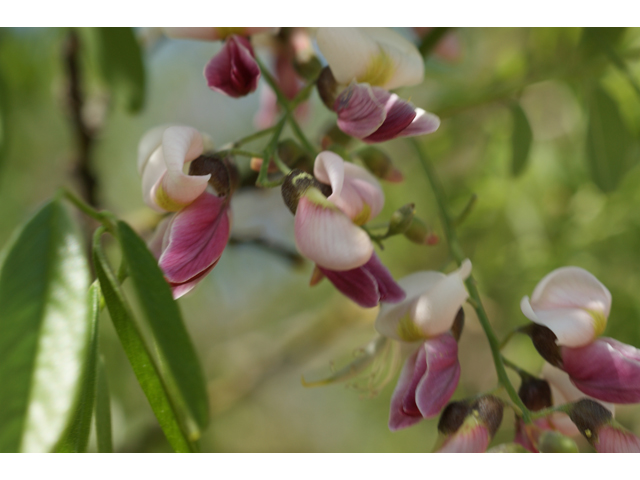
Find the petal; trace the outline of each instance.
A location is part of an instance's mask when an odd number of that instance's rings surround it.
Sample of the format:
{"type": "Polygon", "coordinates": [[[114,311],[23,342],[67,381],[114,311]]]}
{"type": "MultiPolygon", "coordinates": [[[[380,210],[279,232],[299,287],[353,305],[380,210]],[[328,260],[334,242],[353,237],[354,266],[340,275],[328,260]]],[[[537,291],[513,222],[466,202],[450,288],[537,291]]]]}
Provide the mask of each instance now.
{"type": "Polygon", "coordinates": [[[360,267],[345,271],[335,271],[318,266],[318,268],[334,285],[339,291],[362,307],[367,308],[371,308],[377,306],[380,301],[380,293],[376,280],[370,272],[363,267],[360,267]]]}
{"type": "Polygon", "coordinates": [[[362,267],[370,273],[376,281],[379,292],[379,301],[382,301],[390,303],[396,303],[404,300],[406,295],[404,291],[395,281],[386,267],[380,260],[375,251],[368,262],[362,267]]]}
{"type": "Polygon", "coordinates": [[[459,269],[451,273],[434,285],[417,299],[410,309],[410,315],[418,329],[425,335],[431,337],[439,335],[449,330],[452,326],[458,311],[468,297],[468,293],[464,285],[464,281],[471,273],[471,263],[467,258],[462,264],[459,269]]]}
{"type": "Polygon", "coordinates": [[[407,314],[412,305],[421,294],[446,277],[443,273],[432,271],[423,271],[414,273],[399,280],[398,285],[406,294],[405,300],[397,304],[386,303],[382,303],[378,316],[375,323],[375,328],[381,335],[401,341],[404,339],[399,335],[400,324],[402,320],[407,314]]]}
{"type": "Polygon", "coordinates": [[[416,108],[411,104],[401,99],[397,95],[380,88],[373,88],[374,95],[378,101],[384,105],[386,116],[382,125],[374,132],[362,140],[368,143],[383,142],[400,136],[401,132],[410,126],[416,116],[416,108]]]}
{"type": "Polygon", "coordinates": [[[162,143],[162,139],[164,132],[170,125],[161,125],[146,132],[141,139],[138,145],[138,158],[137,162],[138,172],[141,176],[143,174],[145,167],[152,154],[162,143]]]}
{"type": "Polygon", "coordinates": [[[612,425],[605,425],[598,430],[597,439],[594,443],[594,447],[598,453],[640,453],[640,438],[629,432],[621,428],[617,428],[612,425]]]}
{"type": "Polygon", "coordinates": [[[601,312],[608,318],[611,306],[611,295],[607,288],[593,275],[584,269],[577,267],[564,267],[555,270],[542,279],[535,288],[531,298],[531,305],[535,312],[539,309],[549,310],[553,309],[574,308],[601,312]]]}
{"type": "Polygon", "coordinates": [[[640,403],[640,350],[610,338],[600,338],[589,345],[579,348],[562,347],[563,370],[568,373],[574,385],[582,392],[598,400],[619,404],[640,403]]]}
{"type": "Polygon", "coordinates": [[[452,334],[447,333],[426,341],[422,348],[426,353],[426,371],[416,388],[415,399],[420,412],[424,418],[433,418],[445,407],[456,389],[460,376],[460,365],[458,359],[458,345],[452,334]]]}
{"type": "Polygon", "coordinates": [[[175,215],[170,225],[167,240],[167,246],[159,260],[159,264],[163,271],[168,282],[175,286],[187,284],[196,279],[201,279],[218,261],[228,241],[230,225],[227,206],[227,200],[208,193],[205,193],[188,206],[175,215]]]}
{"type": "Polygon", "coordinates": [[[260,69],[254,57],[249,41],[243,37],[233,35],[227,39],[221,51],[209,61],[205,67],[204,74],[208,85],[211,89],[235,98],[244,96],[256,90],[260,76],[260,69]]]}
{"type": "Polygon", "coordinates": [[[320,191],[311,187],[300,200],[295,217],[295,239],[297,248],[302,255],[312,260],[321,267],[331,270],[340,271],[352,270],[363,265],[370,259],[373,252],[373,246],[366,232],[352,223],[350,219],[324,197],[320,191]]]}
{"type": "Polygon", "coordinates": [[[416,108],[415,111],[416,115],[411,123],[396,136],[400,137],[404,137],[422,135],[435,132],[439,127],[441,122],[439,117],[420,108],[416,108]]]}
{"type": "Polygon", "coordinates": [[[384,103],[380,102],[376,97],[370,86],[366,84],[352,84],[337,97],[334,105],[334,109],[338,116],[337,124],[343,132],[354,137],[362,139],[374,133],[384,122],[387,115],[384,103]]]}
{"type": "Polygon", "coordinates": [[[597,335],[595,322],[593,316],[588,312],[584,310],[576,308],[570,309],[534,310],[529,301],[529,297],[524,297],[521,302],[521,310],[525,316],[534,322],[547,327],[556,335],[557,339],[556,344],[572,347],[578,347],[586,345],[592,342],[597,335]]]}
{"type": "Polygon", "coordinates": [[[331,186],[332,190],[332,195],[327,199],[335,204],[335,199],[340,197],[344,180],[345,172],[345,161],[337,154],[330,151],[324,151],[317,155],[314,164],[314,175],[318,181],[331,186]]]}
{"type": "Polygon", "coordinates": [[[157,260],[162,254],[162,252],[166,245],[165,237],[169,229],[173,215],[169,215],[162,219],[160,223],[157,226],[152,236],[147,245],[149,249],[157,260]]]}
{"type": "Polygon", "coordinates": [[[407,359],[401,373],[397,384],[391,399],[389,421],[389,430],[394,431],[409,427],[419,422],[423,418],[419,411],[415,402],[415,385],[410,388],[414,381],[414,373],[417,359],[422,351],[422,362],[426,366],[424,349],[421,346],[416,352],[407,359]],[[413,398],[413,408],[410,407],[405,400],[407,394],[411,389],[414,393],[413,398]]]}
{"type": "MultiPolygon", "coordinates": [[[[162,209],[166,211],[176,211],[191,203],[203,193],[207,186],[210,175],[196,176],[183,173],[184,164],[192,161],[202,154],[204,146],[202,135],[195,128],[180,126],[174,126],[166,129],[163,135],[162,148],[161,152],[167,170],[151,190],[151,199],[162,209]]],[[[153,158],[148,161],[151,164],[153,158]]]]}
{"type": "MultiPolygon", "coordinates": [[[[553,405],[556,406],[574,402],[583,398],[591,398],[597,401],[613,413],[615,413],[615,406],[610,403],[606,403],[590,397],[576,388],[569,377],[567,373],[545,362],[542,369],[541,374],[542,378],[548,381],[552,393],[553,405]]],[[[565,435],[570,436],[577,436],[580,432],[567,415],[563,413],[557,413],[549,417],[552,424],[556,429],[565,435]]]]}
{"type": "Polygon", "coordinates": [[[319,28],[317,35],[318,47],[327,61],[336,80],[343,84],[347,84],[354,80],[390,89],[418,84],[424,79],[424,62],[418,50],[412,43],[396,32],[387,28],[319,28]]]}
{"type": "Polygon", "coordinates": [[[490,442],[490,436],[487,427],[477,422],[475,426],[466,423],[474,420],[470,418],[463,425],[458,432],[453,435],[438,449],[438,453],[484,453],[488,447],[490,442]]]}

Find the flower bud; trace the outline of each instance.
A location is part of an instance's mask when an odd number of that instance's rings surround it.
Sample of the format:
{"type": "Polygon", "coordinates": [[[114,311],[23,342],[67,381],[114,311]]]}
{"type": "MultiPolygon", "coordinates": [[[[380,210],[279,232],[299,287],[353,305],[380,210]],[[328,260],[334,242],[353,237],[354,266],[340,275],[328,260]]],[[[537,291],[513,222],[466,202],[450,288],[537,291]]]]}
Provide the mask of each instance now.
{"type": "Polygon", "coordinates": [[[320,183],[311,175],[298,169],[294,169],[286,176],[281,188],[281,192],[283,197],[284,202],[293,214],[295,215],[298,205],[300,199],[309,188],[316,188],[326,196],[331,195],[331,187],[325,184],[320,183]]]}
{"type": "Polygon", "coordinates": [[[395,168],[390,158],[386,153],[375,147],[369,146],[355,152],[355,156],[361,160],[368,170],[372,172],[376,177],[387,181],[396,183],[403,181],[403,176],[401,172],[395,168]]]}
{"type": "Polygon", "coordinates": [[[406,238],[414,243],[421,245],[436,245],[439,241],[438,237],[436,236],[422,220],[415,216],[413,216],[411,224],[403,234],[406,238]]]}
{"type": "Polygon", "coordinates": [[[388,229],[386,236],[391,236],[405,233],[412,223],[415,209],[415,204],[409,203],[396,210],[391,216],[388,229]]]}
{"type": "Polygon", "coordinates": [[[481,453],[485,451],[500,425],[503,417],[503,403],[496,397],[488,395],[480,398],[471,403],[463,401],[450,403],[443,412],[438,425],[438,429],[441,435],[436,451],[441,452],[476,453],[481,453]]]}
{"type": "Polygon", "coordinates": [[[209,184],[214,188],[218,196],[226,196],[232,193],[236,189],[239,184],[239,174],[237,169],[230,157],[225,157],[215,154],[204,154],[191,162],[189,170],[189,175],[205,175],[210,174],[209,184]]]}
{"type": "Polygon", "coordinates": [[[329,67],[324,67],[320,73],[317,80],[316,85],[320,97],[329,110],[334,111],[334,105],[339,93],[339,86],[329,67]]]}
{"type": "Polygon", "coordinates": [[[552,406],[551,388],[547,381],[530,376],[526,376],[522,381],[518,394],[527,408],[532,411],[538,411],[552,406]]]}
{"type": "Polygon", "coordinates": [[[577,445],[571,438],[567,437],[556,431],[545,431],[538,437],[538,450],[543,453],[578,453],[579,451],[577,445]]]}

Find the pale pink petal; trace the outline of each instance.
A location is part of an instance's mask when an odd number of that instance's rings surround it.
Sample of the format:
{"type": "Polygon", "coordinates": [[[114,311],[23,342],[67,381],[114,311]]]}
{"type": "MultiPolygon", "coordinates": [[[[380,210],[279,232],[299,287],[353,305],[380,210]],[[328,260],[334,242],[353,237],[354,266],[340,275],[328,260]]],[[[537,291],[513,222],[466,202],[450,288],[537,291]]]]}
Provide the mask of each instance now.
{"type": "Polygon", "coordinates": [[[543,309],[534,310],[529,301],[529,298],[525,296],[521,302],[521,309],[524,315],[534,322],[547,327],[557,336],[557,344],[572,347],[577,347],[586,345],[592,342],[596,334],[593,316],[587,311],[577,308],[556,309],[542,310],[543,309]]]}
{"type": "Polygon", "coordinates": [[[593,443],[594,447],[598,453],[640,453],[640,438],[628,431],[609,425],[605,425],[598,429],[597,436],[597,440],[593,443]]]}
{"type": "Polygon", "coordinates": [[[382,303],[378,316],[375,323],[375,328],[381,335],[401,341],[403,340],[399,334],[400,322],[420,295],[427,291],[438,282],[446,278],[446,275],[440,272],[432,271],[423,271],[414,273],[399,280],[398,285],[406,294],[405,300],[397,304],[386,303],[382,303]]]}
{"type": "Polygon", "coordinates": [[[439,335],[448,331],[452,326],[458,311],[469,295],[464,285],[464,281],[471,273],[471,262],[467,259],[462,264],[459,269],[451,273],[434,285],[417,299],[410,309],[411,318],[420,331],[430,337],[439,335]]]}
{"type": "Polygon", "coordinates": [[[209,193],[205,193],[188,206],[175,215],[169,227],[167,246],[159,260],[159,265],[163,271],[167,280],[174,289],[174,295],[177,299],[178,293],[185,293],[183,288],[204,277],[218,261],[228,241],[230,225],[227,204],[227,199],[218,197],[209,193]]]}
{"type": "Polygon", "coordinates": [[[352,84],[337,97],[334,105],[334,109],[338,116],[337,124],[342,131],[356,138],[364,138],[374,133],[384,122],[387,115],[384,104],[377,100],[371,87],[366,84],[352,84]]]}
{"type": "Polygon", "coordinates": [[[340,197],[344,181],[345,173],[345,161],[337,154],[330,151],[324,151],[317,155],[314,164],[314,175],[319,182],[330,185],[332,189],[332,194],[327,199],[335,204],[335,200],[340,197]]]}
{"type": "Polygon", "coordinates": [[[380,88],[374,88],[373,92],[378,102],[384,105],[386,115],[383,124],[373,133],[363,138],[364,141],[368,143],[383,142],[398,137],[402,131],[409,127],[416,116],[416,110],[414,106],[398,97],[397,95],[380,88]]]}
{"type": "Polygon", "coordinates": [[[144,166],[144,169],[142,173],[142,189],[144,202],[151,208],[158,212],[166,212],[168,210],[159,206],[155,200],[155,192],[162,178],[165,174],[167,170],[162,150],[163,149],[159,148],[153,152],[144,166]]]}
{"type": "Polygon", "coordinates": [[[598,400],[619,404],[640,403],[640,350],[610,338],[600,338],[585,347],[577,348],[563,347],[561,352],[563,363],[562,368],[569,376],[576,387],[582,392],[598,400]]]}
{"type": "Polygon", "coordinates": [[[163,125],[154,128],[146,132],[141,139],[138,145],[138,154],[137,165],[139,174],[143,175],[145,167],[153,152],[161,146],[164,132],[170,125],[163,125]]]}
{"type": "Polygon", "coordinates": [[[445,407],[456,389],[460,376],[460,365],[458,359],[458,345],[454,337],[449,332],[437,337],[427,340],[421,349],[425,352],[426,370],[415,390],[415,401],[420,412],[424,418],[433,418],[445,407]]]}
{"type": "Polygon", "coordinates": [[[416,115],[410,124],[398,134],[398,137],[404,137],[422,135],[435,132],[440,127],[440,118],[432,113],[427,112],[420,108],[416,108],[415,111],[416,115]]]}
{"type": "Polygon", "coordinates": [[[310,188],[304,196],[300,199],[295,217],[295,237],[296,245],[300,253],[320,266],[330,270],[340,271],[351,270],[363,265],[370,259],[373,252],[373,246],[369,237],[362,229],[353,224],[349,218],[330,202],[315,188],[310,188]]]}
{"type": "Polygon", "coordinates": [[[484,453],[488,448],[491,438],[487,427],[479,423],[473,427],[465,428],[465,425],[457,432],[448,439],[445,442],[438,451],[440,453],[484,453]]]}
{"type": "Polygon", "coordinates": [[[211,89],[235,98],[243,97],[256,90],[260,76],[260,69],[254,57],[252,48],[248,40],[237,35],[233,35],[227,39],[221,51],[211,59],[205,68],[204,73],[208,85],[211,89]]]}

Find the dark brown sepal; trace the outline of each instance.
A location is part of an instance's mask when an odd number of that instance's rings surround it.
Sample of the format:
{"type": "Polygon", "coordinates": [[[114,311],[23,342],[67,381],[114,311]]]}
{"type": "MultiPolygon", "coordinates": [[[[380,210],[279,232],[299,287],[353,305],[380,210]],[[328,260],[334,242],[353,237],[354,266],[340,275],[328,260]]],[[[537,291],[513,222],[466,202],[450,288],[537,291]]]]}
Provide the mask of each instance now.
{"type": "Polygon", "coordinates": [[[455,433],[461,426],[471,410],[469,404],[464,400],[462,401],[457,401],[451,402],[446,406],[441,415],[438,424],[438,431],[445,435],[449,435],[455,433]]]}
{"type": "Polygon", "coordinates": [[[210,174],[209,184],[214,188],[218,196],[227,196],[233,193],[239,184],[239,174],[237,168],[233,162],[232,158],[215,154],[204,154],[192,161],[189,168],[189,175],[205,175],[210,174]]]}
{"type": "Polygon", "coordinates": [[[561,368],[563,364],[560,347],[556,344],[557,337],[549,328],[532,322],[532,323],[520,329],[521,332],[527,334],[531,339],[535,348],[538,352],[547,362],[556,367],[561,368]]]}
{"type": "Polygon", "coordinates": [[[334,104],[338,96],[338,84],[328,66],[325,66],[319,74],[316,85],[319,95],[325,105],[329,110],[334,111],[334,104]]]}
{"type": "Polygon", "coordinates": [[[282,185],[281,190],[282,196],[285,203],[292,213],[295,215],[299,201],[302,196],[309,188],[314,187],[321,191],[325,196],[329,196],[331,193],[331,187],[319,182],[311,175],[299,169],[294,169],[286,176],[282,185]]]}
{"type": "Polygon", "coordinates": [[[518,391],[519,396],[527,408],[532,411],[538,411],[552,406],[551,390],[547,381],[530,376],[522,377],[522,382],[518,391]]]}
{"type": "Polygon", "coordinates": [[[596,441],[598,431],[603,425],[611,423],[613,416],[611,412],[599,403],[590,399],[584,398],[574,403],[569,410],[569,416],[572,421],[580,431],[583,436],[593,445],[596,441]]]}
{"type": "Polygon", "coordinates": [[[463,329],[465,321],[465,314],[462,306],[458,311],[454,320],[453,327],[452,325],[451,332],[457,342],[460,339],[463,329]]]}

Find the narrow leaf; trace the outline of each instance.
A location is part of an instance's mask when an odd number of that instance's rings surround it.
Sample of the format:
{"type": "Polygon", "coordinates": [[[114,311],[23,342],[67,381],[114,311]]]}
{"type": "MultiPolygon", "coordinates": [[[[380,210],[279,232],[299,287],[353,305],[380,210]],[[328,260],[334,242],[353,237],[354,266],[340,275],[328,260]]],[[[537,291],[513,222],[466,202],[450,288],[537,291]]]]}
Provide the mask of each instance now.
{"type": "Polygon", "coordinates": [[[160,376],[159,370],[134,322],[132,313],[116,281],[113,273],[104,255],[100,242],[100,236],[96,235],[93,246],[94,262],[95,268],[109,313],[118,336],[136,376],[167,439],[176,452],[188,452],[194,450],[182,429],[173,404],[170,399],[165,385],[160,376]]]}
{"type": "Polygon", "coordinates": [[[189,418],[196,422],[196,426],[189,422],[191,439],[200,437],[200,430],[206,428],[208,421],[208,399],[204,376],[194,348],[185,327],[177,304],[173,298],[171,291],[154,257],[145,244],[127,224],[118,222],[118,235],[124,257],[129,268],[129,272],[140,307],[150,328],[160,354],[164,377],[170,376],[171,380],[167,385],[175,388],[182,407],[187,409],[189,418]]]}
{"type": "Polygon", "coordinates": [[[46,452],[53,448],[68,424],[80,391],[80,381],[88,344],[88,323],[86,296],[89,276],[80,236],[66,210],[57,200],[45,205],[14,238],[12,246],[7,250],[0,277],[0,452],[28,451],[33,452],[46,452]]]}
{"type": "Polygon", "coordinates": [[[511,168],[513,176],[518,176],[525,168],[528,160],[532,141],[532,130],[526,115],[520,104],[515,104],[511,107],[511,111],[513,122],[513,131],[511,140],[512,152],[511,168]]]}
{"type": "Polygon", "coordinates": [[[105,27],[98,27],[85,30],[89,35],[89,40],[102,76],[116,96],[124,99],[128,110],[134,113],[139,111],[143,107],[145,95],[145,70],[142,51],[132,28],[126,27],[109,28],[105,27]]]}
{"type": "Polygon", "coordinates": [[[62,452],[86,452],[90,433],[96,394],[97,357],[98,353],[98,321],[100,310],[100,301],[101,295],[98,282],[94,282],[88,291],[88,346],[83,363],[79,395],[77,404],[75,407],[71,423],[58,443],[55,451],[62,452]]]}
{"type": "Polygon", "coordinates": [[[602,87],[598,85],[592,93],[589,104],[589,120],[586,150],[592,179],[601,190],[605,192],[613,191],[627,172],[638,160],[634,142],[622,118],[617,104],[602,87]]]}
{"type": "Polygon", "coordinates": [[[98,453],[113,453],[111,420],[110,399],[108,384],[104,362],[101,356],[98,363],[97,376],[97,390],[95,406],[95,422],[98,453]]]}

